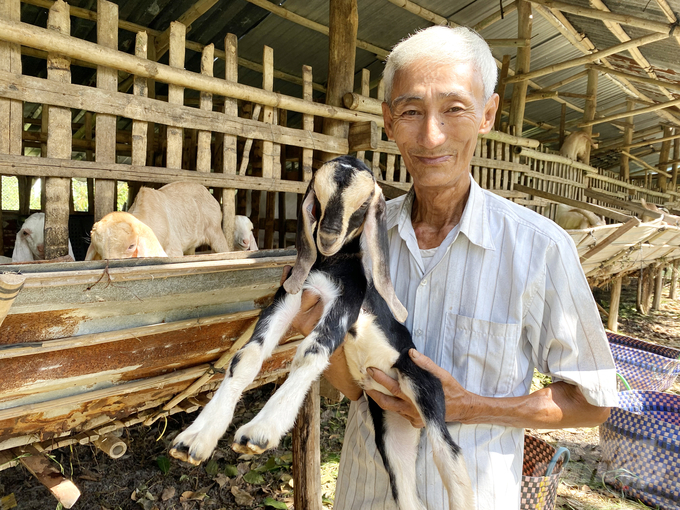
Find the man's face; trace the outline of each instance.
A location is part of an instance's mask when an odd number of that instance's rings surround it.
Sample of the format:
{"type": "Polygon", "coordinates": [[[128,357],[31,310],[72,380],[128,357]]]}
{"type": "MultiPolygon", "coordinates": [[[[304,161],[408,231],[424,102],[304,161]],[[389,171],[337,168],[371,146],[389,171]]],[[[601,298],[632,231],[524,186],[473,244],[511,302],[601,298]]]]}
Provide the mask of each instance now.
{"type": "Polygon", "coordinates": [[[478,133],[488,133],[492,128],[499,97],[495,94],[485,105],[482,79],[471,63],[454,63],[443,65],[426,61],[415,63],[398,71],[394,76],[391,107],[383,102],[383,113],[385,121],[385,130],[389,138],[395,140],[415,184],[421,187],[448,187],[467,182],[469,171],[469,164],[475,150],[478,133]]]}

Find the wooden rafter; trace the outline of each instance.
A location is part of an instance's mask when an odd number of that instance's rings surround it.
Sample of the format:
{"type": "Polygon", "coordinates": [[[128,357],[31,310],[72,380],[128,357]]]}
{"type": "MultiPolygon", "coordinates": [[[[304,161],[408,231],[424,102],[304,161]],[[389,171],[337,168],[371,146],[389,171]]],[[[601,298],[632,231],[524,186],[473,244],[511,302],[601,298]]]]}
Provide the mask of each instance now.
{"type": "Polygon", "coordinates": [[[624,78],[629,80],[656,86],[669,90],[674,90],[680,92],[680,83],[674,83],[637,75],[595,64],[590,64],[585,67],[596,69],[601,72],[617,77],[624,78]]]}
{"type": "Polygon", "coordinates": [[[620,119],[631,116],[634,116],[672,107],[680,105],[680,99],[674,100],[656,104],[648,107],[612,115],[610,116],[579,124],[579,127],[585,127],[620,119]]]}
{"type": "MultiPolygon", "coordinates": [[[[191,25],[217,3],[219,0],[199,0],[191,6],[191,7],[178,17],[176,21],[184,25],[185,25],[187,33],[191,30],[191,25]]],[[[169,49],[170,27],[155,39],[156,55],[156,59],[159,60],[169,49]]]]}

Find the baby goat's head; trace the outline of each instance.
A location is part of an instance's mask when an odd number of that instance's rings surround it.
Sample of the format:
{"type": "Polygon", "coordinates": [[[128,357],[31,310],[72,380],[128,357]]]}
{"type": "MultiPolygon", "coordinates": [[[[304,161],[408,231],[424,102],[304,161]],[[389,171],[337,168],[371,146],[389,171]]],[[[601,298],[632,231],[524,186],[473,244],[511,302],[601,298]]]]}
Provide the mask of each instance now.
{"type": "Polygon", "coordinates": [[[336,255],[345,244],[363,234],[362,244],[364,267],[372,278],[374,286],[385,300],[396,318],[402,322],[406,319],[407,311],[396,297],[389,273],[387,232],[385,214],[386,206],[384,197],[371,171],[359,159],[349,156],[342,156],[328,162],[318,169],[310,182],[301,206],[298,222],[296,245],[298,256],[290,276],[284,284],[285,291],[294,294],[300,291],[317,257],[317,251],[325,256],[336,255]]]}

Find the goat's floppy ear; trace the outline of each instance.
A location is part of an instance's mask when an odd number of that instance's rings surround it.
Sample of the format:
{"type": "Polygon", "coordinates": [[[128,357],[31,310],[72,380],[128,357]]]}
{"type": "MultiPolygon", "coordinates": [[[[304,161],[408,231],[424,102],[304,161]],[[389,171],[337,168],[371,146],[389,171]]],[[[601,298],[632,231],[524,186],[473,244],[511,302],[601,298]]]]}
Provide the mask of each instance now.
{"type": "Polygon", "coordinates": [[[396,319],[402,323],[406,320],[408,313],[402,303],[398,300],[390,277],[388,260],[389,256],[386,220],[386,203],[380,187],[376,184],[374,197],[366,214],[363,235],[364,249],[368,251],[371,261],[371,272],[374,286],[386,302],[396,319]]]}
{"type": "Polygon", "coordinates": [[[89,246],[84,260],[86,261],[93,260],[101,260],[101,257],[92,243],[89,246]]]}
{"type": "Polygon", "coordinates": [[[152,238],[147,235],[138,235],[137,240],[136,257],[169,257],[155,237],[152,238]]]}
{"type": "Polygon", "coordinates": [[[297,257],[293,268],[289,277],[283,284],[285,291],[291,294],[295,294],[300,291],[317,257],[317,252],[314,237],[314,229],[317,219],[314,215],[314,211],[316,195],[313,188],[313,181],[311,181],[301,206],[301,213],[298,221],[296,241],[297,257]]]}

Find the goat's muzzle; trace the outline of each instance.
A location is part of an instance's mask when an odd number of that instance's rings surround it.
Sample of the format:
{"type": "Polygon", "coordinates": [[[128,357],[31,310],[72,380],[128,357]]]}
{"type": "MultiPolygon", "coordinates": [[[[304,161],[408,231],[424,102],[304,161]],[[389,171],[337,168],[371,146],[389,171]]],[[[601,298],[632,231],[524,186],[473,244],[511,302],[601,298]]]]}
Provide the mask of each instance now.
{"type": "Polygon", "coordinates": [[[343,242],[343,236],[336,234],[327,234],[323,232],[319,232],[317,236],[317,246],[320,253],[325,256],[330,256],[334,255],[339,251],[342,246],[343,242]]]}

